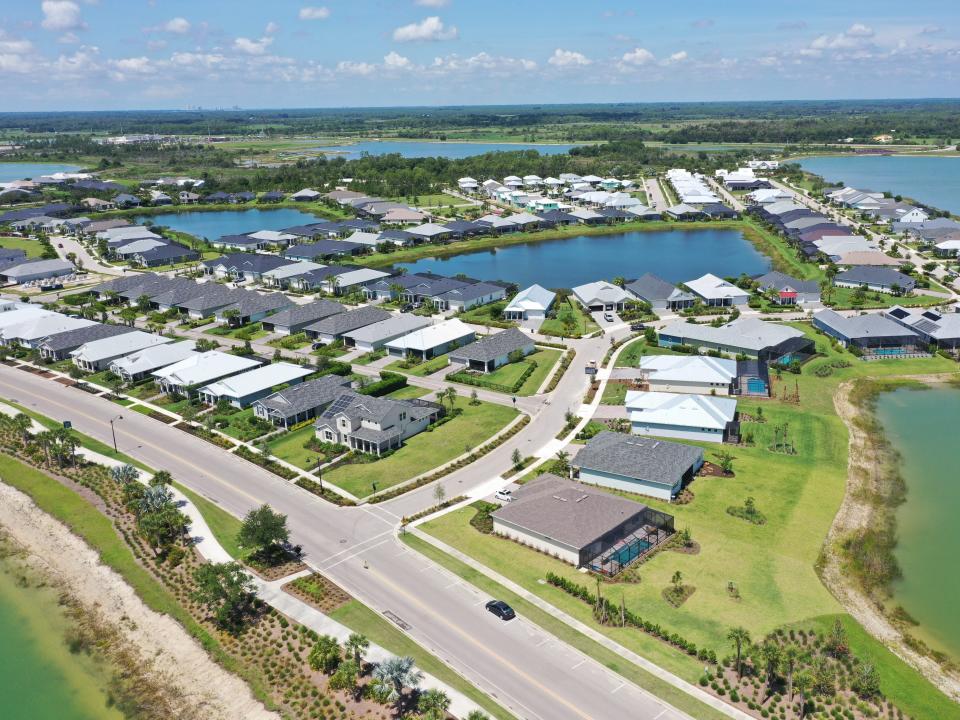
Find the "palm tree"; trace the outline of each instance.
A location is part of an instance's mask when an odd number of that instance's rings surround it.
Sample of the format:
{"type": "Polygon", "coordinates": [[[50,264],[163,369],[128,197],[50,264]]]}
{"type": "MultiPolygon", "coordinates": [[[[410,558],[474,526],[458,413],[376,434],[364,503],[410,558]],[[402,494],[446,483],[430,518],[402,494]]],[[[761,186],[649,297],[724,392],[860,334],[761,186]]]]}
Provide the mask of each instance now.
{"type": "Polygon", "coordinates": [[[792,700],[793,696],[793,691],[794,675],[801,655],[800,650],[795,644],[791,643],[786,646],[783,651],[782,664],[787,685],[787,694],[788,700],[792,700]]]}
{"type": "Polygon", "coordinates": [[[418,700],[417,709],[422,716],[424,720],[444,720],[451,705],[451,700],[443,691],[435,689],[428,689],[421,693],[418,700]]]}
{"type": "Polygon", "coordinates": [[[402,702],[404,688],[416,689],[423,678],[423,673],[416,669],[412,657],[406,656],[404,657],[393,657],[377,665],[373,673],[375,683],[384,690],[388,701],[394,702],[399,710],[402,702]]]}
{"type": "Polygon", "coordinates": [[[558,474],[567,474],[570,470],[570,454],[565,451],[561,450],[556,453],[554,464],[558,474]]]}
{"type": "Polygon", "coordinates": [[[781,665],[782,655],[782,649],[778,643],[770,641],[766,641],[761,647],[760,653],[763,659],[765,666],[767,689],[767,694],[770,694],[773,682],[781,665]]]}
{"type": "Polygon", "coordinates": [[[116,483],[122,485],[136,481],[139,476],[139,472],[134,466],[127,464],[120,466],[116,466],[111,469],[111,477],[116,483]]]}
{"type": "Polygon", "coordinates": [[[351,633],[347,639],[344,646],[345,651],[352,657],[358,668],[362,667],[364,656],[370,645],[370,642],[367,637],[359,633],[351,633]]]}
{"type": "Polygon", "coordinates": [[[727,639],[734,644],[736,656],[736,665],[738,677],[742,677],[742,653],[744,646],[749,646],[752,641],[750,635],[749,631],[741,626],[730,629],[727,635],[727,639]]]}
{"type": "Polygon", "coordinates": [[[172,495],[166,486],[162,485],[155,485],[145,488],[143,493],[138,502],[135,511],[138,517],[152,513],[156,513],[161,511],[172,503],[172,495]]]}
{"type": "Polygon", "coordinates": [[[799,713],[800,720],[803,720],[805,715],[807,694],[810,690],[813,684],[813,679],[810,673],[805,670],[797,674],[793,684],[799,695],[800,706],[799,713]]]}
{"type": "Polygon", "coordinates": [[[23,446],[25,449],[30,439],[30,431],[32,428],[33,421],[29,416],[24,413],[18,413],[13,419],[14,427],[20,433],[23,446]]]}

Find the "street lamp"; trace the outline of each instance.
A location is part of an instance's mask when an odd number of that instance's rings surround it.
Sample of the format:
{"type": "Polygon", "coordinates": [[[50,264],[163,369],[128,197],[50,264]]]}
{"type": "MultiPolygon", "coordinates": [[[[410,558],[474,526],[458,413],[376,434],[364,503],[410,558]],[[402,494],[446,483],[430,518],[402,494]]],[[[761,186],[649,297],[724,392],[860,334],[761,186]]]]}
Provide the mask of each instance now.
{"type": "Polygon", "coordinates": [[[116,421],[123,420],[123,415],[119,415],[114,418],[111,418],[109,422],[110,422],[113,444],[115,452],[119,452],[118,451],[116,436],[114,424],[116,421]]]}
{"type": "Polygon", "coordinates": [[[322,456],[318,455],[316,460],[317,464],[317,468],[316,472],[319,485],[320,493],[322,494],[324,490],[323,485],[321,470],[321,460],[322,456]]]}

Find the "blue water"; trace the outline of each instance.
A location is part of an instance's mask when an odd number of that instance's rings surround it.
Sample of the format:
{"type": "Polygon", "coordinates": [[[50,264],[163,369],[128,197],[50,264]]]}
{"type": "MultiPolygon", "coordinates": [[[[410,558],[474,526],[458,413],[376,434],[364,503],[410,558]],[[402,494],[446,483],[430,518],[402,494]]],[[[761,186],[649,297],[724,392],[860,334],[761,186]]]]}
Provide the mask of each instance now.
{"type": "Polygon", "coordinates": [[[33,179],[43,175],[47,175],[59,172],[75,172],[81,169],[78,166],[61,164],[47,163],[14,163],[0,162],[0,182],[6,182],[25,179],[33,179]]]}
{"type": "Polygon", "coordinates": [[[398,153],[404,157],[442,157],[450,159],[460,159],[490,152],[501,151],[505,152],[535,149],[542,155],[566,154],[576,144],[498,143],[447,142],[402,141],[365,141],[354,144],[335,146],[325,146],[314,149],[345,156],[348,160],[358,158],[364,153],[379,155],[398,153]]]}
{"type": "Polygon", "coordinates": [[[769,259],[761,253],[737,230],[690,230],[638,231],[608,235],[582,235],[569,238],[516,245],[493,250],[485,250],[444,258],[426,258],[404,265],[411,273],[427,271],[450,276],[463,273],[473,278],[516,282],[522,287],[537,283],[549,288],[568,288],[588,282],[620,276],[633,279],[649,271],[671,282],[685,282],[709,272],[721,277],[742,274],[760,274],[770,269],[769,259]]]}
{"type": "Polygon", "coordinates": [[[829,182],[840,182],[853,187],[907,196],[925,204],[956,213],[960,212],[960,158],[912,156],[824,156],[801,159],[797,162],[806,170],[821,176],[829,182]]]}
{"type": "Polygon", "coordinates": [[[322,221],[319,217],[299,210],[288,208],[262,210],[255,209],[216,211],[190,211],[139,216],[133,218],[134,222],[141,223],[149,220],[158,225],[166,226],[174,230],[188,233],[197,237],[213,240],[225,235],[241,234],[261,230],[279,230],[288,227],[322,221]]]}

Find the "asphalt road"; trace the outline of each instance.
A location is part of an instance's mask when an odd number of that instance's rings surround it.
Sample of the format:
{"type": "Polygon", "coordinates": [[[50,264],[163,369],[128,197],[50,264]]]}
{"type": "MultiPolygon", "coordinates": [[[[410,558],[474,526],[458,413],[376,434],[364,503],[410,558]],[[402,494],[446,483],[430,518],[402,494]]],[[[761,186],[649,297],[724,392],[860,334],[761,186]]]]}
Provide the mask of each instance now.
{"type": "MultiPolygon", "coordinates": [[[[7,366],[0,366],[0,394],[52,418],[71,420],[78,431],[111,443],[110,418],[124,417],[115,423],[119,449],[151,466],[169,471],[180,481],[239,517],[263,502],[288,515],[293,541],[303,545],[309,562],[377,612],[389,612],[402,620],[409,635],[521,718],[549,720],[601,718],[680,718],[684,715],[521,618],[503,624],[482,608],[488,597],[400,543],[394,535],[400,516],[433,504],[429,486],[375,507],[337,508],[251,464],[201,440],[105,400],[7,366]]],[[[478,462],[444,479],[448,497],[489,481],[508,466],[513,446],[528,454],[537,447],[552,455],[552,443],[567,407],[547,404],[525,430],[478,462]]],[[[578,361],[561,383],[556,395],[572,400],[586,387],[582,368],[588,354],[602,353],[608,342],[602,338],[578,343],[578,361]]]]}

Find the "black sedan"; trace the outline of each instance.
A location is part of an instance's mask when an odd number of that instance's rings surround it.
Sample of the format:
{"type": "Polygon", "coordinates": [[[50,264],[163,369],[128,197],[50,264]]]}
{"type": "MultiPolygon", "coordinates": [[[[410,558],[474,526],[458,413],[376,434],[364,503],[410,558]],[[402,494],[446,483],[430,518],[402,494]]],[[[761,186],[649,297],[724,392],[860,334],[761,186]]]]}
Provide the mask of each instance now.
{"type": "Polygon", "coordinates": [[[516,615],[515,611],[510,606],[504,602],[499,600],[490,600],[485,606],[488,611],[505,621],[513,619],[516,615]]]}

